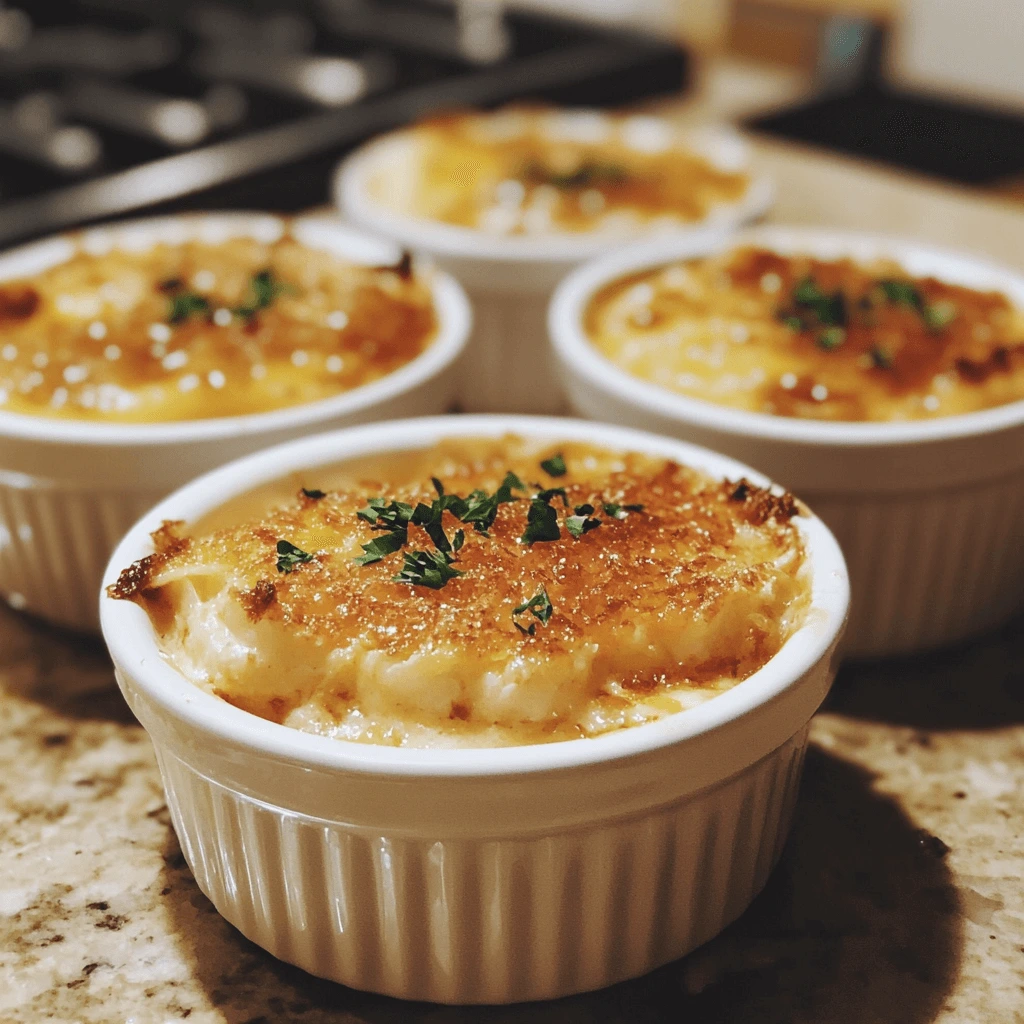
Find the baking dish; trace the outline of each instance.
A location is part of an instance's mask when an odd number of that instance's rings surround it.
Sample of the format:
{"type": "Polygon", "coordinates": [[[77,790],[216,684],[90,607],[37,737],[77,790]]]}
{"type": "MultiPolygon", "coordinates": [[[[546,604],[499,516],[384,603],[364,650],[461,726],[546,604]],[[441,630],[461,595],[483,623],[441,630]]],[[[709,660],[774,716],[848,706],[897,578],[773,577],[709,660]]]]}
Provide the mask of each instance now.
{"type": "MultiPolygon", "coordinates": [[[[90,631],[97,629],[96,592],[104,565],[117,540],[148,506],[192,477],[241,454],[318,429],[391,417],[446,411],[454,395],[454,366],[470,331],[471,311],[461,287],[446,274],[432,271],[431,285],[438,322],[437,335],[419,356],[385,377],[321,401],[250,415],[164,423],[101,423],[0,412],[0,591],[11,605],[68,627],[90,631]]],[[[300,243],[370,265],[395,263],[401,254],[393,245],[349,229],[333,218],[303,218],[290,222],[269,215],[232,213],[182,216],[124,223],[51,239],[8,252],[0,258],[0,281],[34,275],[67,260],[78,249],[143,248],[159,243],[251,237],[270,243],[289,227],[300,243]]]]}
{"type": "Polygon", "coordinates": [[[1024,400],[961,415],[906,422],[826,422],[748,412],[688,397],[634,377],[597,352],[582,328],[582,314],[594,292],[615,279],[678,259],[701,256],[748,243],[785,254],[806,253],[823,259],[892,257],[914,276],[930,276],[974,288],[1001,290],[1018,306],[1024,306],[1024,277],[978,259],[889,238],[816,229],[762,227],[732,237],[667,240],[634,246],[578,270],[559,287],[549,310],[549,331],[573,410],[579,414],[687,439],[747,461],[799,494],[833,530],[847,558],[855,597],[844,645],[849,655],[884,656],[938,647],[984,631],[1009,617],[1024,599],[1020,583],[1024,563],[1024,400]]]}
{"type": "MultiPolygon", "coordinates": [[[[451,1003],[494,1003],[553,998],[640,975],[706,941],[742,912],[764,883],[782,849],[797,791],[810,718],[828,692],[849,597],[844,559],[820,520],[804,515],[797,520],[807,546],[812,606],[804,624],[761,670],[697,708],[592,739],[487,749],[418,749],[358,744],[305,733],[253,716],[195,687],[162,658],[146,611],[130,602],[101,598],[101,622],[124,695],[154,742],[175,827],[200,886],[226,918],[257,944],[312,973],[358,988],[400,997],[451,1003]]],[[[519,436],[595,444],[671,457],[717,476],[766,483],[760,475],[724,457],[670,439],[579,421],[525,417],[471,416],[413,420],[350,429],[283,445],[220,468],[180,490],[144,516],[117,547],[104,579],[111,584],[125,566],[152,550],[149,534],[165,519],[195,521],[237,496],[294,472],[431,446],[443,437],[519,436]]]]}
{"type": "MultiPolygon", "coordinates": [[[[713,206],[705,218],[685,225],[635,226],[626,234],[565,231],[533,236],[506,236],[414,217],[390,210],[370,196],[367,183],[377,168],[407,161],[408,138],[397,132],[372,141],[348,157],[340,167],[335,180],[335,201],[345,217],[355,224],[433,258],[464,285],[474,306],[474,330],[461,365],[459,397],[463,411],[550,413],[565,411],[565,398],[546,343],[546,310],[553,288],[573,267],[645,232],[726,232],[763,214],[773,199],[773,187],[764,177],[753,177],[740,201],[713,206]]],[[[730,170],[748,170],[748,148],[734,132],[710,127],[678,134],[684,143],[716,166],[730,170]]],[[[559,125],[612,126],[612,117],[597,110],[559,110],[559,125]]],[[[678,132],[669,122],[648,116],[626,120],[636,136],[678,132]]]]}

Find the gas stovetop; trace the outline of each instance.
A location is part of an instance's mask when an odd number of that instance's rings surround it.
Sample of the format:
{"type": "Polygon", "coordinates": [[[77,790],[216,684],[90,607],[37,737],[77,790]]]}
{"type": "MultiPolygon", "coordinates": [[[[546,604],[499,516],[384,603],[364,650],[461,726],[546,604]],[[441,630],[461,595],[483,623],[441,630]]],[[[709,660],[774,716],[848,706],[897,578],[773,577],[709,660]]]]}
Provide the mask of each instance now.
{"type": "Polygon", "coordinates": [[[0,6],[0,245],[71,226],[130,213],[190,208],[258,208],[293,211],[327,201],[330,171],[342,153],[361,140],[432,110],[529,98],[608,106],[678,89],[685,79],[686,55],[671,43],[621,30],[610,30],[509,10],[490,0],[441,3],[428,0],[314,0],[200,3],[185,0],[25,0],[22,7],[0,6]]]}

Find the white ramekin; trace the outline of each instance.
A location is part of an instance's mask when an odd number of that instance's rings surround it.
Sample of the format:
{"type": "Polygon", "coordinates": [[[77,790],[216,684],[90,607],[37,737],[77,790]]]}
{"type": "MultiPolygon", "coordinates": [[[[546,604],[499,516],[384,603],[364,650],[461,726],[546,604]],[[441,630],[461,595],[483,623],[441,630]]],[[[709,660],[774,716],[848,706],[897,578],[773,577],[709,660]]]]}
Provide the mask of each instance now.
{"type": "MultiPolygon", "coordinates": [[[[541,237],[507,236],[401,215],[381,205],[368,194],[367,180],[379,168],[407,158],[412,136],[406,131],[383,136],[365,145],[345,160],[335,179],[336,204],[351,222],[431,257],[463,283],[474,305],[474,329],[461,364],[459,398],[464,411],[548,413],[565,412],[566,400],[547,345],[546,311],[554,286],[574,267],[636,237],[625,238],[605,232],[575,233],[563,232],[541,237]]],[[[634,117],[636,134],[670,132],[720,167],[733,170],[749,170],[746,144],[728,129],[707,128],[683,133],[657,118],[634,117]]],[[[754,177],[740,202],[715,206],[706,219],[689,225],[674,224],[641,230],[679,235],[706,232],[722,234],[765,213],[773,198],[773,187],[765,178],[754,177]]],[[[598,110],[560,111],[557,123],[608,121],[612,118],[598,110]]]]}
{"type": "MultiPolygon", "coordinates": [[[[97,593],[103,569],[117,541],[140,514],[162,497],[196,475],[259,448],[322,429],[389,418],[444,412],[454,400],[455,366],[471,329],[471,310],[461,287],[446,273],[429,272],[439,326],[436,338],[420,356],[382,379],[322,401],[254,415],[154,424],[109,424],[28,416],[0,411],[0,592],[10,604],[72,629],[97,630],[97,593]]],[[[285,219],[263,214],[208,214],[160,218],[101,227],[23,247],[0,256],[0,281],[31,276],[70,258],[79,246],[99,253],[115,246],[139,250],[160,242],[179,243],[194,236],[214,242],[247,235],[272,243],[289,225],[295,237],[312,248],[330,250],[347,259],[372,265],[393,263],[401,252],[391,243],[369,237],[332,218],[285,219]]]]}
{"type": "Polygon", "coordinates": [[[676,259],[706,255],[733,245],[755,244],[787,254],[807,253],[824,258],[894,258],[915,276],[930,276],[980,289],[998,289],[1024,307],[1024,277],[979,260],[885,237],[775,227],[749,230],[730,239],[671,240],[633,247],[579,269],[559,287],[550,309],[549,330],[573,410],[583,415],[687,439],[749,462],[799,494],[835,532],[849,564],[855,598],[843,650],[854,656],[882,656],[942,646],[984,631],[1010,616],[1024,598],[1024,400],[976,413],[925,421],[893,423],[823,422],[744,412],[678,394],[632,376],[595,350],[582,328],[582,315],[593,293],[616,278],[676,259]]]}
{"type": "MultiPolygon", "coordinates": [[[[133,603],[101,598],[102,626],[125,697],[154,742],[175,827],[197,882],[222,914],[256,944],[314,974],[380,994],[450,1003],[493,1003],[552,998],[637,976],[700,945],[740,914],[763,885],[784,844],[799,781],[809,722],[831,683],[848,600],[847,574],[839,547],[819,519],[799,517],[810,558],[813,609],[805,624],[764,668],[714,700],[661,721],[591,739],[498,749],[407,749],[358,744],[309,735],[253,717],[195,687],[163,660],[147,614],[133,603]]],[[[424,448],[445,437],[518,435],[593,443],[672,457],[721,477],[766,480],[728,458],[669,439],[580,421],[523,417],[471,416],[422,419],[352,429],[284,445],[221,468],[177,492],[143,517],[118,546],[104,578],[110,584],[124,567],[152,550],[149,534],[164,519],[194,520],[248,490],[291,473],[371,455],[424,448]]]]}

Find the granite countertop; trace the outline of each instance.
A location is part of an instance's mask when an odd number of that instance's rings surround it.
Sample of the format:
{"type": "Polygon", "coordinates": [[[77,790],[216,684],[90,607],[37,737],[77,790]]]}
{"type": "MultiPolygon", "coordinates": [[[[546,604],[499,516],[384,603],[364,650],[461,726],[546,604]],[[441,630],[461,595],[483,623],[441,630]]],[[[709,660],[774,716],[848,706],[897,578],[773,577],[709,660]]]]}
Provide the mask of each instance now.
{"type": "Polygon", "coordinates": [[[760,1024],[903,1024],[1024,1022],[1024,619],[965,647],[920,659],[844,667],[825,709],[817,716],[795,826],[780,865],[751,909],[723,934],[693,954],[642,979],[595,994],[534,1006],[456,1009],[377,998],[313,978],[257,949],[220,918],[192,880],[171,828],[150,743],[118,694],[103,647],[0,609],[0,1023],[262,1024],[526,1022],[756,1022],[760,1024]]]}

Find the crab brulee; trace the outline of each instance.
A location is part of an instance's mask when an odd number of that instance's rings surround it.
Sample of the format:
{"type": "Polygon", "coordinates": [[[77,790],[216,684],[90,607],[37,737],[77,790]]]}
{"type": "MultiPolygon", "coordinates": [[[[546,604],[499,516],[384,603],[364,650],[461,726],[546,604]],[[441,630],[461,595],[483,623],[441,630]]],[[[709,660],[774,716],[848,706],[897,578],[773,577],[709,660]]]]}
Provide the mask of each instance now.
{"type": "Polygon", "coordinates": [[[389,138],[409,144],[395,150],[406,158],[382,161],[368,184],[369,194],[383,206],[401,214],[498,235],[542,235],[558,232],[634,229],[656,220],[668,225],[688,224],[705,219],[716,205],[739,203],[751,188],[748,174],[722,167],[686,144],[665,121],[592,113],[526,108],[508,108],[492,113],[463,112],[429,118],[389,138]]]}
{"type": "Polygon", "coordinates": [[[893,260],[822,259],[747,246],[704,258],[679,261],[614,281],[593,296],[585,313],[585,329],[596,348],[622,369],[639,378],[686,395],[752,412],[837,421],[889,421],[923,419],[971,412],[1024,399],[1024,313],[999,291],[979,291],[932,277],[915,278],[893,260]]]}
{"type": "Polygon", "coordinates": [[[662,458],[617,452],[577,442],[557,446],[507,437],[445,441],[426,451],[398,455],[355,469],[303,473],[287,484],[292,498],[280,504],[282,491],[237,500],[193,527],[167,521],[153,536],[156,552],[125,568],[107,594],[139,603],[151,617],[165,658],[189,680],[248,712],[308,732],[370,743],[427,747],[526,744],[591,736],[653,720],[708,700],[761,668],[805,621],[810,603],[807,561],[796,500],[741,480],[723,481],[662,458]]]}
{"type": "Polygon", "coordinates": [[[0,283],[0,410],[42,416],[125,423],[182,421],[258,413],[326,399],[381,378],[416,358],[430,343],[436,327],[430,289],[413,271],[408,257],[391,267],[366,267],[301,243],[288,234],[271,243],[248,237],[155,244],[144,250],[116,247],[96,254],[81,246],[69,259],[31,278],[0,283]]]}

